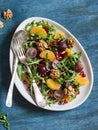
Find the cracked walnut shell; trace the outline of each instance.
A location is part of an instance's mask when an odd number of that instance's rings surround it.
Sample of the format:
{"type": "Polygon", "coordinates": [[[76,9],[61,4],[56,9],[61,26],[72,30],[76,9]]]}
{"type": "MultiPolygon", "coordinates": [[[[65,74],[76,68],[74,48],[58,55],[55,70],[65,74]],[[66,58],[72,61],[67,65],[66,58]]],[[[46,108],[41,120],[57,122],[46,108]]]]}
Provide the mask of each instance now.
{"type": "Polygon", "coordinates": [[[7,10],[3,12],[3,16],[5,20],[9,19],[13,17],[13,14],[11,10],[9,9],[7,9],[7,10]]]}
{"type": "Polygon", "coordinates": [[[43,40],[39,40],[39,42],[36,42],[36,44],[39,50],[42,51],[46,50],[47,47],[48,49],[48,47],[47,43],[43,40]]]}
{"type": "Polygon", "coordinates": [[[50,76],[53,80],[55,78],[59,78],[60,77],[60,73],[59,70],[53,69],[52,68],[50,72],[50,76]]]}

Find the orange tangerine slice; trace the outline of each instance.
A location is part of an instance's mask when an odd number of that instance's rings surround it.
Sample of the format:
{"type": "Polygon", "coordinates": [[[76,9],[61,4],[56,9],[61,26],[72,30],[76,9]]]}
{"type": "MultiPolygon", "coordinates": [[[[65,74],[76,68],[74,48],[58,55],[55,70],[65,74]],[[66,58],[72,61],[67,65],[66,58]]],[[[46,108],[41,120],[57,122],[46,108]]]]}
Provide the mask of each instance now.
{"type": "Polygon", "coordinates": [[[64,50],[66,51],[68,56],[72,56],[73,55],[73,51],[71,49],[67,48],[64,50]]]}
{"type": "Polygon", "coordinates": [[[30,30],[30,34],[38,34],[42,36],[44,38],[48,37],[47,36],[47,32],[41,27],[34,27],[30,30]]]}
{"type": "Polygon", "coordinates": [[[70,102],[71,99],[72,98],[66,95],[64,98],[65,101],[70,102]]]}
{"type": "Polygon", "coordinates": [[[56,32],[55,35],[56,38],[60,38],[64,36],[64,33],[62,32],[56,32]]]}
{"type": "Polygon", "coordinates": [[[89,83],[89,80],[85,77],[77,76],[76,78],[75,76],[75,81],[81,85],[85,85],[89,83]]]}
{"type": "Polygon", "coordinates": [[[50,60],[52,62],[56,59],[54,53],[53,52],[49,50],[44,50],[46,51],[42,51],[40,54],[41,59],[42,58],[46,58],[50,60]]]}
{"type": "Polygon", "coordinates": [[[57,90],[61,88],[60,87],[61,85],[57,82],[51,79],[47,79],[46,82],[47,86],[51,89],[53,90],[57,90]]]}

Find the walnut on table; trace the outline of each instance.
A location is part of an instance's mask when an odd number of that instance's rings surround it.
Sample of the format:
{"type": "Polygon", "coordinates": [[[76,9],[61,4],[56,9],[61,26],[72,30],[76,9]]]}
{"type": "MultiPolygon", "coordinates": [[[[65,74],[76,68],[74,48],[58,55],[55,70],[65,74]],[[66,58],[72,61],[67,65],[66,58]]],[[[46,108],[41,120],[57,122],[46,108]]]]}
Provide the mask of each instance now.
{"type": "Polygon", "coordinates": [[[13,12],[9,9],[7,9],[7,10],[3,12],[3,16],[5,20],[7,20],[13,17],[13,12]]]}
{"type": "Polygon", "coordinates": [[[1,20],[0,22],[0,28],[1,30],[4,26],[3,22],[1,20]]]}
{"type": "Polygon", "coordinates": [[[39,42],[36,42],[36,44],[39,50],[42,51],[46,50],[48,47],[47,43],[43,40],[39,40],[39,42]]]}
{"type": "Polygon", "coordinates": [[[59,78],[60,77],[60,73],[59,70],[55,69],[51,69],[50,74],[50,76],[53,80],[55,78],[59,78]]]}

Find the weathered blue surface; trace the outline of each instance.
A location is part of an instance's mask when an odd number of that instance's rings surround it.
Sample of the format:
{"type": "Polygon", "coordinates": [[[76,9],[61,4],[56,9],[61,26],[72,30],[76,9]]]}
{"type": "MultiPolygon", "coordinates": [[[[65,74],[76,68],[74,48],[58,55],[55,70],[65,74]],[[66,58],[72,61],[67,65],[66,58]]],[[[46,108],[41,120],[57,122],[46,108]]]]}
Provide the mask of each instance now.
{"type": "MultiPolygon", "coordinates": [[[[8,118],[11,124],[11,130],[67,130],[98,130],[98,0],[0,0],[0,13],[6,9],[10,8],[13,12],[15,16],[11,19],[7,21],[3,20],[1,15],[0,14],[0,18],[4,23],[5,27],[1,30],[0,31],[0,108],[4,113],[8,113],[8,118]],[[89,97],[86,101],[86,102],[77,108],[69,111],[57,112],[53,112],[40,109],[32,105],[25,100],[16,89],[15,87],[14,91],[13,106],[12,108],[7,108],[5,105],[5,101],[10,81],[11,77],[11,75],[9,67],[9,49],[10,43],[13,33],[21,21],[32,16],[37,16],[46,17],[51,19],[61,24],[74,34],[84,47],[91,61],[93,67],[94,75],[94,83],[92,91],[89,97]]],[[[4,130],[5,129],[0,123],[0,130],[4,130]]]]}

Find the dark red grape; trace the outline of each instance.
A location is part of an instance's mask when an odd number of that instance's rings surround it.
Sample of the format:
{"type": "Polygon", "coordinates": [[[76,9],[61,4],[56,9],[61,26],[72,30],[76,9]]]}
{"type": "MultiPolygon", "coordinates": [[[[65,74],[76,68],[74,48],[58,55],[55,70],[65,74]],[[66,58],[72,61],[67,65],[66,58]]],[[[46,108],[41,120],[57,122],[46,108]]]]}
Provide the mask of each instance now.
{"type": "Polygon", "coordinates": [[[46,75],[48,72],[48,70],[45,64],[39,64],[38,67],[38,71],[40,75],[46,75]]]}
{"type": "Polygon", "coordinates": [[[67,47],[66,41],[60,41],[58,44],[58,49],[61,51],[65,50],[67,47]]]}
{"type": "Polygon", "coordinates": [[[52,40],[52,45],[57,45],[58,44],[58,40],[56,38],[53,42],[52,40]]]}
{"type": "Polygon", "coordinates": [[[28,48],[25,54],[26,56],[31,58],[35,58],[37,54],[37,50],[33,47],[29,47],[31,48],[28,48]]]}
{"type": "Polygon", "coordinates": [[[80,61],[76,63],[75,67],[75,71],[78,73],[82,71],[83,70],[83,66],[81,62],[80,61]]]}
{"type": "Polygon", "coordinates": [[[70,86],[70,82],[65,82],[62,84],[62,88],[68,88],[70,86]]]}

